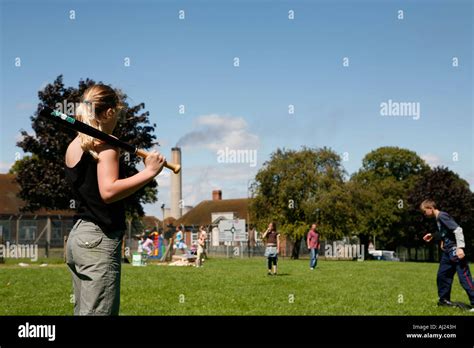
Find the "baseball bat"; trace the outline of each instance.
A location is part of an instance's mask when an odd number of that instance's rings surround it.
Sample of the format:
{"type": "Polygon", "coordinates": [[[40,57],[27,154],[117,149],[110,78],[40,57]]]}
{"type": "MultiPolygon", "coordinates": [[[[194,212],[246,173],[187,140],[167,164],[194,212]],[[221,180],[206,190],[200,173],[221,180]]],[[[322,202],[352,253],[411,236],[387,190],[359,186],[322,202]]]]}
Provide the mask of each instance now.
{"type": "MultiPolygon", "coordinates": [[[[43,107],[39,114],[43,118],[51,120],[66,127],[88,135],[95,138],[102,140],[111,145],[122,149],[126,151],[137,155],[145,159],[149,154],[148,152],[118,139],[110,135],[79,121],[72,117],[47,107],[43,107]]],[[[163,166],[171,170],[176,174],[180,172],[181,166],[177,164],[165,162],[163,166]]]]}

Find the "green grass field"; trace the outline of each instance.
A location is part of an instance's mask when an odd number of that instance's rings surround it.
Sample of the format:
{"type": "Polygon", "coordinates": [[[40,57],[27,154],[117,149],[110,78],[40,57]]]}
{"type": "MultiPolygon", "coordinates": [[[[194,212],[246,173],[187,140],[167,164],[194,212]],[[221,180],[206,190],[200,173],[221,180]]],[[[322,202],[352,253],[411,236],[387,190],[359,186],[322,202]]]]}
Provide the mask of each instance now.
{"type": "MultiPolygon", "coordinates": [[[[278,277],[266,276],[265,258],[241,259],[226,259],[210,258],[202,268],[161,266],[150,264],[145,267],[135,267],[124,265],[122,275],[121,315],[473,315],[456,308],[437,308],[436,280],[437,264],[424,263],[325,261],[319,261],[317,270],[309,271],[308,260],[280,260],[278,277]]],[[[7,264],[0,266],[0,315],[71,315],[73,311],[71,300],[72,288],[70,275],[66,265],[57,262],[46,267],[38,267],[42,260],[26,268],[18,267],[18,260],[8,260],[7,264]]],[[[456,278],[452,294],[452,300],[468,303],[467,296],[456,278]]]]}

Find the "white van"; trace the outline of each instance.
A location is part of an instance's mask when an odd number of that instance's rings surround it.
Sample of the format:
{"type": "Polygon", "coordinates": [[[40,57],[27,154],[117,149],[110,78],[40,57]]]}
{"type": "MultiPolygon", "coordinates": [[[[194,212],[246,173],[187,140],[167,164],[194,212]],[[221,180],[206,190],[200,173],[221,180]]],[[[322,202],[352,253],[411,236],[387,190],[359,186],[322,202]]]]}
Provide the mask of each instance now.
{"type": "Polygon", "coordinates": [[[395,251],[381,250],[369,250],[369,254],[376,260],[395,261],[400,261],[400,260],[397,256],[395,251]]]}

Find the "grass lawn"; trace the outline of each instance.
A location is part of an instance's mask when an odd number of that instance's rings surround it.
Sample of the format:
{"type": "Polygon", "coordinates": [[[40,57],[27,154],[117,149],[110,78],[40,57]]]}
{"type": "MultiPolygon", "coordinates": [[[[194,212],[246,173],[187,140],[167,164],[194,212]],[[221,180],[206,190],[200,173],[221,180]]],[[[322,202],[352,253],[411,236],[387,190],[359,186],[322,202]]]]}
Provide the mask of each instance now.
{"type": "MultiPolygon", "coordinates": [[[[121,315],[474,315],[457,309],[437,307],[436,273],[438,265],[430,263],[319,261],[317,270],[309,271],[308,260],[280,260],[278,277],[266,276],[266,263],[264,258],[242,259],[226,259],[210,258],[202,268],[161,266],[150,264],[145,267],[135,267],[124,265],[122,275],[121,315]]],[[[18,260],[8,260],[7,264],[0,266],[0,315],[71,315],[73,311],[71,300],[72,289],[71,278],[66,265],[58,262],[39,268],[42,259],[28,267],[18,267],[18,260]]],[[[456,275],[451,300],[468,303],[467,295],[461,287],[456,275]]]]}

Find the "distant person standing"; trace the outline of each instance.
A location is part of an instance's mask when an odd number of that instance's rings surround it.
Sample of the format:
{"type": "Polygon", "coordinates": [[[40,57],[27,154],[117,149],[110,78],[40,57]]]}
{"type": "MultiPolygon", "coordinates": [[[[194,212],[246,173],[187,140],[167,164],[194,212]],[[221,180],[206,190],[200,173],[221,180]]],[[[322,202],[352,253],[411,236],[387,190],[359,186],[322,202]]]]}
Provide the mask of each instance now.
{"type": "Polygon", "coordinates": [[[268,267],[268,275],[277,275],[277,267],[278,255],[280,247],[280,236],[276,229],[276,224],[273,222],[271,222],[268,227],[265,233],[263,234],[262,239],[266,240],[266,244],[265,255],[267,257],[268,267]]]}
{"type": "Polygon", "coordinates": [[[208,234],[206,229],[204,226],[200,226],[200,234],[202,237],[204,241],[203,260],[207,259],[207,254],[208,238],[208,234]]]}
{"type": "Polygon", "coordinates": [[[205,226],[200,226],[199,232],[198,243],[197,254],[196,267],[202,267],[203,261],[206,254],[206,249],[207,233],[204,227],[205,226]]]}
{"type": "Polygon", "coordinates": [[[317,226],[316,224],[312,224],[307,236],[307,245],[310,251],[310,270],[314,270],[317,264],[317,261],[320,244],[319,239],[319,234],[316,230],[317,226]]]}
{"type": "Polygon", "coordinates": [[[176,229],[175,240],[174,249],[182,250],[181,251],[184,255],[186,252],[187,246],[184,241],[184,235],[181,226],[177,226],[176,229]]]}

